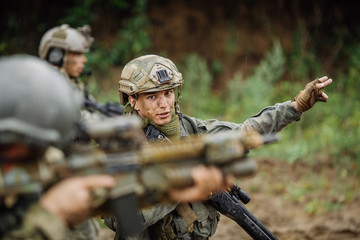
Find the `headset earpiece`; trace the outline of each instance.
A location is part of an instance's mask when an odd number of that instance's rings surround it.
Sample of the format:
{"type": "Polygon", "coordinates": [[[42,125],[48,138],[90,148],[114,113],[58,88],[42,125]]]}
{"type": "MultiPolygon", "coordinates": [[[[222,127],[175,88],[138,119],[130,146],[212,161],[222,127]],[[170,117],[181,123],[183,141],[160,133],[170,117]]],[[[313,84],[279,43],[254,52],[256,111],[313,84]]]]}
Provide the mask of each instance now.
{"type": "Polygon", "coordinates": [[[54,47],[50,49],[46,58],[47,61],[56,66],[61,67],[63,64],[65,53],[64,49],[56,47],[54,47]]]}

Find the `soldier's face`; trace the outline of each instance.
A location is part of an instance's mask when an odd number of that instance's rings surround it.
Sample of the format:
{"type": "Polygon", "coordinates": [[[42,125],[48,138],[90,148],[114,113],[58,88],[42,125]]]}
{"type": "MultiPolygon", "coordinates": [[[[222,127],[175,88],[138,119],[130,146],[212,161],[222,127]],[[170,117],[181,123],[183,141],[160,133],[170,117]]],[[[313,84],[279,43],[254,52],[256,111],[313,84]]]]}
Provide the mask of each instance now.
{"type": "Polygon", "coordinates": [[[69,76],[73,78],[75,78],[79,77],[83,70],[87,61],[87,59],[83,53],[75,52],[68,52],[67,55],[67,59],[65,65],[65,69],[69,76]]]}
{"type": "Polygon", "coordinates": [[[169,89],[171,90],[167,90],[151,93],[143,93],[138,95],[138,99],[132,98],[134,97],[129,97],[129,101],[131,105],[138,113],[142,118],[147,118],[153,121],[159,125],[163,125],[169,123],[173,114],[174,110],[175,96],[174,89],[169,89]]]}

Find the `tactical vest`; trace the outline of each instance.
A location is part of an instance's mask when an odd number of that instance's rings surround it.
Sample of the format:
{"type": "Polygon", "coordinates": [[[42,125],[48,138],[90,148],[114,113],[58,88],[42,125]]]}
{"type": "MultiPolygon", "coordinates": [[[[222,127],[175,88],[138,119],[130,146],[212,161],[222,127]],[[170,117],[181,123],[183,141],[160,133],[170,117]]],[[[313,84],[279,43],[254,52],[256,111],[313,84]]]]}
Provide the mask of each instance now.
{"type": "MultiPolygon", "coordinates": [[[[176,209],[169,213],[162,219],[148,228],[151,239],[172,240],[202,240],[207,239],[215,233],[218,223],[220,215],[216,210],[206,203],[195,202],[197,203],[180,203],[176,208],[176,209]]],[[[196,126],[192,119],[185,115],[180,116],[181,126],[181,136],[185,137],[189,134],[196,134],[197,132],[196,126]]],[[[168,140],[164,133],[161,132],[152,125],[149,125],[143,130],[148,140],[168,140]]]]}

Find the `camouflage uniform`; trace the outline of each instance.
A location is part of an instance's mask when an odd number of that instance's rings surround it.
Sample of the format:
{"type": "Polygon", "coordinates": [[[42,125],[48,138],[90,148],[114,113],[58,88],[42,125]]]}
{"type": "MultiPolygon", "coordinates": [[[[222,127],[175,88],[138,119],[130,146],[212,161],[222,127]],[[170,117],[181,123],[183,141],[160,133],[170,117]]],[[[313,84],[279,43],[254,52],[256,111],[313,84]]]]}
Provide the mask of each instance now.
{"type": "MultiPolygon", "coordinates": [[[[52,240],[61,240],[66,239],[65,234],[67,227],[66,223],[58,217],[49,213],[39,205],[34,202],[22,217],[22,223],[19,227],[14,229],[10,231],[8,229],[3,237],[0,233],[0,238],[6,240],[20,240],[24,239],[29,240],[45,240],[43,239],[52,240]]],[[[1,209],[2,215],[5,209],[1,209]]],[[[12,218],[8,217],[7,222],[12,218]]],[[[12,210],[15,212],[17,210],[12,210]]]]}
{"type": "MultiPolygon", "coordinates": [[[[169,129],[178,129],[175,125],[180,126],[180,133],[176,136],[185,137],[191,134],[210,134],[223,131],[236,130],[241,130],[245,131],[251,129],[257,130],[260,134],[269,134],[278,132],[283,128],[294,121],[299,120],[301,113],[296,110],[290,101],[265,108],[256,115],[251,117],[241,124],[216,120],[217,119],[202,120],[184,115],[180,112],[179,105],[180,93],[183,82],[182,76],[171,60],[154,55],[146,55],[131,61],[124,67],[119,84],[120,104],[126,105],[128,96],[135,96],[136,100],[136,94],[160,91],[175,88],[175,93],[179,94],[175,98],[175,112],[180,122],[173,124],[173,119],[165,125],[159,126],[152,122],[144,118],[144,133],[148,139],[156,139],[162,141],[173,135],[161,130],[165,127],[171,133],[174,131],[169,129]]],[[[218,212],[205,202],[197,202],[195,203],[182,203],[166,205],[159,204],[148,209],[142,211],[142,214],[146,229],[140,234],[136,236],[128,237],[127,240],[133,240],[164,239],[168,240],[183,239],[189,239],[202,240],[207,239],[215,233],[220,216],[218,212]]],[[[105,224],[111,229],[116,230],[116,224],[114,218],[107,218],[105,224]]],[[[121,239],[121,228],[117,233],[116,239],[121,239]]],[[[132,113],[135,111],[129,106],[125,111],[132,113]]]]}
{"type": "Polygon", "coordinates": [[[276,133],[282,130],[286,126],[291,123],[300,119],[301,113],[296,110],[292,105],[291,100],[283,103],[278,103],[273,106],[266,107],[257,114],[249,118],[244,122],[240,124],[230,122],[220,121],[214,119],[205,121],[194,118],[191,118],[194,122],[198,133],[215,133],[220,131],[229,130],[236,130],[234,129],[247,130],[254,129],[261,134],[267,134],[276,133]]]}
{"type": "MultiPolygon", "coordinates": [[[[0,204],[0,212],[3,214],[0,218],[0,224],[2,224],[0,234],[0,240],[3,232],[7,231],[6,237],[3,239],[32,239],[36,240],[45,239],[52,240],[75,239],[97,239],[99,232],[99,225],[96,219],[92,218],[88,219],[71,229],[68,228],[66,223],[59,217],[48,212],[37,203],[39,196],[29,195],[31,196],[21,196],[11,208],[6,207],[2,201],[0,204]],[[15,229],[10,232],[9,229],[15,229]]],[[[47,162],[57,161],[60,153],[62,158],[64,156],[60,149],[53,148],[48,148],[45,153],[43,158],[39,161],[49,161],[47,162]]]]}
{"type": "Polygon", "coordinates": [[[73,229],[67,231],[66,234],[66,238],[63,239],[66,239],[82,240],[85,239],[98,239],[99,231],[100,226],[99,225],[98,220],[95,218],[91,218],[86,220],[82,223],[78,225],[73,229]]]}
{"type": "MultiPolygon", "coordinates": [[[[81,113],[82,121],[100,121],[100,120],[105,118],[105,116],[98,112],[90,111],[84,105],[81,109],[81,113]]],[[[84,97],[84,99],[89,98],[94,102],[96,102],[95,98],[91,95],[88,92],[84,83],[79,80],[81,79],[76,79],[70,78],[67,76],[68,79],[74,87],[75,89],[79,91],[79,93],[83,95],[84,97]]]]}
{"type": "MultiPolygon", "coordinates": [[[[191,208],[195,213],[197,218],[192,224],[193,231],[189,233],[189,223],[178,213],[176,204],[165,207],[160,205],[153,207],[142,212],[145,220],[145,224],[151,237],[143,237],[145,234],[141,237],[128,239],[158,239],[160,228],[164,237],[159,239],[193,239],[199,240],[206,239],[215,233],[219,219],[219,215],[215,209],[205,203],[190,203],[191,208]]],[[[273,106],[268,107],[264,109],[255,116],[251,117],[241,124],[230,122],[220,121],[215,119],[207,120],[201,120],[193,117],[183,116],[181,127],[181,136],[184,137],[189,133],[198,134],[209,134],[218,132],[238,129],[243,130],[254,129],[258,131],[262,134],[269,134],[278,132],[283,128],[294,121],[299,120],[301,113],[294,108],[290,101],[283,103],[279,103],[273,106]]],[[[155,131],[148,131],[148,138],[155,139],[162,139],[163,133],[155,131]]]]}

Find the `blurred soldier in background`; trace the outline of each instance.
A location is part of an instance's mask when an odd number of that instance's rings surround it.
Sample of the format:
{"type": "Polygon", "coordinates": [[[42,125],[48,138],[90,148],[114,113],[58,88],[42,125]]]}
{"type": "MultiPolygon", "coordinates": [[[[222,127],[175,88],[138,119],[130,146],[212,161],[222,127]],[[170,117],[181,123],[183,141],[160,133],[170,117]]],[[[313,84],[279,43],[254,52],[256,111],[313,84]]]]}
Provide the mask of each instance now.
{"type": "MultiPolygon", "coordinates": [[[[84,25],[83,27],[75,29],[66,24],[54,27],[47,31],[43,36],[40,42],[39,51],[39,56],[44,59],[60,71],[83,96],[84,101],[96,102],[95,98],[90,95],[84,83],[81,81],[80,76],[84,70],[87,59],[85,55],[89,51],[94,39],[91,35],[91,29],[89,25],[84,25]]],[[[96,239],[100,227],[98,221],[95,219],[89,219],[72,231],[69,231],[69,239],[96,239]]],[[[81,118],[85,121],[97,121],[104,117],[103,115],[98,112],[91,109],[84,103],[81,112],[81,118]]]]}
{"type": "Polygon", "coordinates": [[[39,52],[39,56],[47,61],[62,72],[84,95],[88,94],[84,84],[80,81],[79,77],[84,70],[87,59],[85,55],[89,51],[94,39],[91,35],[91,30],[90,26],[86,25],[81,28],[75,29],[64,23],[63,25],[52,28],[45,33],[40,41],[39,52]]]}
{"type": "MultiPolygon", "coordinates": [[[[143,129],[147,138],[151,140],[158,140],[162,141],[185,137],[190,134],[198,134],[213,133],[232,130],[240,130],[244,131],[254,129],[263,135],[276,133],[292,122],[300,119],[302,112],[308,110],[318,101],[326,101],[328,97],[321,89],[333,81],[324,76],[307,84],[304,90],[297,95],[294,100],[276,104],[261,111],[256,115],[251,117],[241,124],[214,120],[202,120],[184,115],[180,111],[179,102],[181,94],[181,89],[184,82],[182,75],[171,60],[155,55],[146,55],[135,59],[126,64],[122,72],[119,87],[120,104],[125,105],[125,113],[139,115],[143,120],[143,129]]],[[[169,206],[156,206],[143,212],[146,230],[138,236],[130,239],[190,239],[203,240],[207,239],[215,233],[219,219],[219,213],[206,202],[183,202],[169,206]]],[[[116,231],[114,220],[107,218],[106,225],[116,231]]],[[[172,197],[181,197],[177,191],[172,197]]],[[[186,199],[186,193],[182,193],[183,199],[186,199]]]]}
{"type": "MultiPolygon", "coordinates": [[[[0,121],[0,160],[2,181],[8,185],[12,183],[28,187],[31,177],[27,171],[21,167],[32,161],[48,161],[62,153],[60,149],[66,146],[73,138],[75,134],[75,125],[80,118],[81,97],[70,85],[59,72],[53,69],[43,60],[28,55],[16,55],[14,56],[1,58],[0,63],[0,121]]],[[[91,189],[98,187],[111,187],[116,183],[111,176],[103,175],[69,178],[58,183],[46,191],[43,195],[29,194],[17,196],[9,194],[5,194],[0,203],[0,239],[67,239],[66,233],[68,228],[72,228],[83,221],[88,217],[91,201],[91,189]]],[[[97,232],[90,232],[84,239],[89,239],[97,232]]]]}
{"type": "Polygon", "coordinates": [[[39,51],[39,56],[47,61],[65,75],[78,90],[82,92],[85,102],[84,106],[85,108],[82,112],[82,116],[85,120],[89,119],[96,120],[100,119],[105,116],[114,116],[122,114],[122,109],[118,104],[110,103],[103,105],[97,102],[94,97],[90,95],[88,90],[84,83],[81,81],[80,77],[84,70],[87,59],[85,55],[89,51],[94,39],[91,35],[91,29],[89,25],[85,25],[80,28],[73,28],[66,24],[54,27],[47,31],[43,36],[40,42],[39,51]]]}
{"type": "MultiPolygon", "coordinates": [[[[43,36],[40,42],[39,51],[39,56],[47,61],[61,72],[82,94],[85,99],[90,99],[95,102],[95,98],[90,95],[84,83],[81,81],[80,76],[84,70],[87,59],[85,55],[89,51],[94,39],[91,35],[91,29],[89,25],[86,25],[80,28],[72,28],[67,24],[62,24],[64,25],[54,27],[47,31],[43,36]]],[[[74,235],[74,239],[87,239],[85,238],[80,238],[76,235],[81,235],[88,236],[91,232],[95,240],[99,230],[99,225],[96,220],[90,220],[85,221],[82,225],[79,226],[77,231],[74,231],[70,234],[74,235]]],[[[83,120],[99,120],[102,116],[96,112],[91,111],[83,104],[85,108],[81,110],[81,115],[83,120]]]]}

